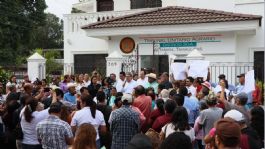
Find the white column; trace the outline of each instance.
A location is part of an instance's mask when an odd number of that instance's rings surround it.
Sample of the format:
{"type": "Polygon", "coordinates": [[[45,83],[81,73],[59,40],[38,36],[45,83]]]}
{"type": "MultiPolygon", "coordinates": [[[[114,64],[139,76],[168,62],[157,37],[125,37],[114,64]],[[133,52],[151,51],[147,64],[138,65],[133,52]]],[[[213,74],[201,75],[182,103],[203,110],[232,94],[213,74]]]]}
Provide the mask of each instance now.
{"type": "Polygon", "coordinates": [[[35,80],[36,78],[40,79],[44,79],[46,76],[46,59],[41,56],[41,55],[36,52],[37,53],[35,53],[27,59],[27,65],[28,65],[27,67],[28,71],[27,69],[28,75],[30,80],[35,80]]]}
{"type": "Polygon", "coordinates": [[[106,75],[108,76],[112,73],[116,74],[117,77],[120,72],[122,67],[123,58],[121,54],[119,54],[121,53],[117,51],[113,51],[107,58],[106,56],[106,75]]]}

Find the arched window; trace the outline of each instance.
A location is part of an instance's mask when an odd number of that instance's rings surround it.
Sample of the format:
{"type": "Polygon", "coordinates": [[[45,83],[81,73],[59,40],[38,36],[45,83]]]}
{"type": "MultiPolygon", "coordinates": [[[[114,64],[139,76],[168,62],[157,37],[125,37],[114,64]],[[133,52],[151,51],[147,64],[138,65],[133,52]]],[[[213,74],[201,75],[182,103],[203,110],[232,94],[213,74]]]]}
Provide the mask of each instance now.
{"type": "Polygon", "coordinates": [[[114,9],[114,4],[113,0],[97,0],[97,12],[104,11],[113,11],[114,9]]]}
{"type": "Polygon", "coordinates": [[[162,7],[162,1],[160,0],[131,0],[131,9],[146,8],[162,7]]]}

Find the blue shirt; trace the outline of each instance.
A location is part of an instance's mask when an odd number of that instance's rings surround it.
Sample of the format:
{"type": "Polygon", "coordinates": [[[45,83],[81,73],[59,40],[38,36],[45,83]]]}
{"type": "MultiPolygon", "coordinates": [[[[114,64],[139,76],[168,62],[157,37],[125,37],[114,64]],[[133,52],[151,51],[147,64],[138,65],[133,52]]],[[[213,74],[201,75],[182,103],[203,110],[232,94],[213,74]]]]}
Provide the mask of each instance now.
{"type": "Polygon", "coordinates": [[[74,105],[76,105],[77,104],[76,99],[76,97],[69,92],[68,92],[64,94],[64,99],[63,97],[64,101],[65,101],[69,102],[74,105]]]}
{"type": "Polygon", "coordinates": [[[192,97],[185,96],[184,103],[183,107],[184,107],[189,110],[189,124],[194,124],[196,119],[199,115],[199,104],[198,100],[194,97],[190,96],[192,97]]]}

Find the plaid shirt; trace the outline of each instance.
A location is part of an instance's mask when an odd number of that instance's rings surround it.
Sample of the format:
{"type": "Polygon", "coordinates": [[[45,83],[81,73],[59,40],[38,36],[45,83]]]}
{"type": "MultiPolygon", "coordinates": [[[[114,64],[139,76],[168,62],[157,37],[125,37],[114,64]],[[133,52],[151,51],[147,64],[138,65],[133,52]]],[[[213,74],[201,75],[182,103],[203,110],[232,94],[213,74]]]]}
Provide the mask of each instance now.
{"type": "Polygon", "coordinates": [[[112,144],[111,149],[125,149],[127,146],[132,137],[139,132],[140,128],[140,121],[139,114],[135,111],[128,105],[123,105],[122,107],[112,112],[110,118],[109,123],[110,121],[110,127],[112,134],[112,144]]]}
{"type": "Polygon", "coordinates": [[[37,124],[36,128],[37,132],[37,136],[41,141],[43,149],[67,149],[67,143],[66,145],[65,137],[70,138],[74,137],[73,136],[70,125],[67,123],[61,120],[56,116],[52,115],[51,115],[46,119],[37,124]]]}

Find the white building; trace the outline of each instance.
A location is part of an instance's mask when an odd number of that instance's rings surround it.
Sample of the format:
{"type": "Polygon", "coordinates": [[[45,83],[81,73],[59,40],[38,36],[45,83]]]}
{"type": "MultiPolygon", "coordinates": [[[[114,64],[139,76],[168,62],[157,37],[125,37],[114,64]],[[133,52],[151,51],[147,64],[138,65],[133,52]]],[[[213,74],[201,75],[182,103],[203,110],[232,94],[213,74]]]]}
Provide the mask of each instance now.
{"type": "MultiPolygon", "coordinates": [[[[212,78],[221,73],[226,73],[231,80],[237,74],[253,69],[253,61],[258,69],[264,69],[264,4],[264,0],[167,0],[84,0],[79,3],[72,5],[76,8],[84,11],[88,13],[68,14],[64,15],[64,61],[65,65],[64,72],[69,73],[91,72],[95,68],[102,72],[107,71],[106,74],[110,74],[111,72],[118,73],[121,69],[123,63],[125,67],[129,67],[128,63],[124,62],[124,58],[129,56],[133,57],[126,61],[133,61],[137,62],[130,68],[138,72],[141,68],[155,68],[156,72],[168,71],[168,55],[174,55],[179,59],[184,59],[194,48],[202,53],[206,60],[211,61],[212,70],[215,74],[212,78]],[[133,51],[127,54],[122,52],[120,48],[120,41],[126,37],[130,37],[135,43],[135,47],[133,51]],[[147,7],[161,7],[159,8],[145,8],[147,7]],[[263,65],[257,65],[259,62],[263,65]]],[[[264,78],[261,73],[259,78],[264,78]]]]}

